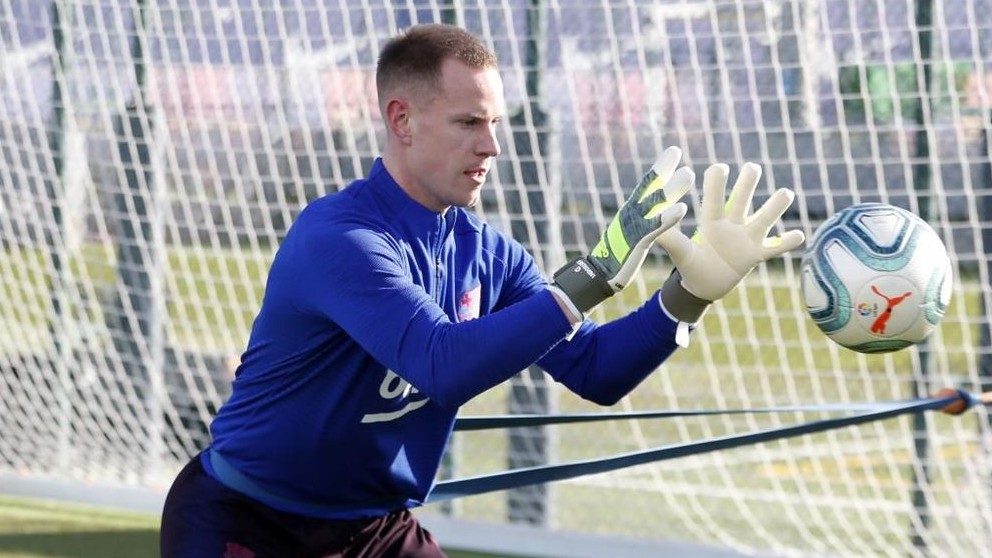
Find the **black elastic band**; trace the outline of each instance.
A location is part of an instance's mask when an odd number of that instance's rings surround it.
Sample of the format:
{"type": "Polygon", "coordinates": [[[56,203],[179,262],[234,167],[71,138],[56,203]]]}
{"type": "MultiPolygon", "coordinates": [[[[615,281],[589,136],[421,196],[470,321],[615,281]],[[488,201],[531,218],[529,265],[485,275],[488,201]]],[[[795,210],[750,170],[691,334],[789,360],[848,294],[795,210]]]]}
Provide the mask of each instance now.
{"type": "Polygon", "coordinates": [[[960,392],[947,397],[921,399],[904,402],[875,404],[873,410],[850,416],[804,423],[785,427],[729,436],[707,440],[653,448],[648,450],[592,460],[516,469],[488,475],[444,481],[435,486],[426,502],[431,503],[536,484],[565,480],[581,476],[608,472],[628,467],[697,454],[804,435],[894,417],[899,415],[943,408],[952,403],[964,400],[968,405],[976,399],[972,396],[964,397],[960,392]]]}
{"type": "Polygon", "coordinates": [[[622,412],[601,412],[561,414],[470,415],[457,417],[454,427],[454,431],[474,431],[521,427],[574,424],[610,421],[652,419],[749,414],[769,414],[815,412],[859,412],[877,409],[878,403],[845,403],[840,404],[830,404],[707,410],[703,409],[689,410],[653,410],[622,412]]]}

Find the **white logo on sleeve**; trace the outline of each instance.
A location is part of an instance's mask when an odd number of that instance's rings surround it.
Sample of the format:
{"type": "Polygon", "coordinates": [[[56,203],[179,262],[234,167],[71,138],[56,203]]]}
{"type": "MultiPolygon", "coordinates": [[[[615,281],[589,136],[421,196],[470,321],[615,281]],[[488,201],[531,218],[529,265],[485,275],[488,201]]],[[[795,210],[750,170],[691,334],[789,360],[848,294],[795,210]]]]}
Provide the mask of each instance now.
{"type": "MultiPolygon", "coordinates": [[[[416,388],[390,370],[387,370],[384,378],[379,388],[379,394],[384,400],[389,401],[408,398],[418,393],[416,388]]],[[[403,407],[393,411],[378,413],[370,413],[363,416],[361,423],[375,423],[395,420],[426,405],[430,398],[425,398],[408,401],[403,407]]]]}

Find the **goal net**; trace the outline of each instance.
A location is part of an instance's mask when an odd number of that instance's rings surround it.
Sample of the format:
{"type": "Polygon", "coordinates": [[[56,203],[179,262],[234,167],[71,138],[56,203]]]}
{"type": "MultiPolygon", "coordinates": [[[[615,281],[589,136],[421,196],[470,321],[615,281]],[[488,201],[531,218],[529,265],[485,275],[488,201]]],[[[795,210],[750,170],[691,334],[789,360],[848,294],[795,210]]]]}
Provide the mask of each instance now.
{"type": "MultiPolygon", "coordinates": [[[[164,490],[186,460],[209,441],[208,422],[224,400],[258,306],[270,260],[289,224],[309,200],[338,191],[369,169],[383,137],[372,86],[376,52],[386,38],[416,22],[460,23],[492,45],[500,59],[509,111],[499,133],[504,152],[484,191],[478,213],[528,246],[545,272],[589,249],[633,184],[668,144],[681,146],[698,176],[713,162],[762,164],[757,204],[781,186],[798,193],[783,226],[811,233],[825,218],[854,203],[880,200],[913,210],[938,230],[954,261],[954,292],[947,316],[927,343],[891,354],[867,356],[842,349],[820,333],[806,314],[799,290],[799,251],[760,267],[706,315],[689,348],[678,352],[615,409],[727,409],[903,400],[926,396],[943,386],[992,391],[990,256],[992,241],[992,0],[745,0],[459,0],[211,0],[0,0],[0,476],[164,490]]],[[[984,408],[959,417],[928,413],[651,464],[520,491],[471,497],[421,511],[460,519],[526,523],[547,531],[690,541],[747,552],[857,556],[968,556],[992,548],[992,430],[984,408]]],[[[621,422],[456,435],[444,464],[444,478],[484,474],[520,465],[581,460],[824,419],[826,411],[621,422]]],[[[533,370],[469,403],[462,414],[595,410],[533,370]]],[[[661,284],[672,268],[659,248],[633,285],[591,315],[601,322],[635,308],[661,284]]]]}

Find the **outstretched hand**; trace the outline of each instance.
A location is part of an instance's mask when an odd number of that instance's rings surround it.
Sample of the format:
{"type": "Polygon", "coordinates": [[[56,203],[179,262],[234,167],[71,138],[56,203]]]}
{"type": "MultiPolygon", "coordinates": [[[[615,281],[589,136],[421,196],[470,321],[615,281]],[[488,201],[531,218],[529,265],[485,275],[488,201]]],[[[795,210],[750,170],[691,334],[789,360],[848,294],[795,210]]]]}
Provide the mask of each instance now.
{"type": "Polygon", "coordinates": [[[761,167],[753,163],[747,163],[742,167],[728,199],[725,194],[730,170],[726,164],[713,164],[704,172],[703,195],[698,227],[691,239],[674,227],[658,236],[657,241],[669,254],[676,269],[662,290],[662,302],[672,315],[681,321],[696,322],[710,303],[723,297],[733,289],[759,264],[800,246],[806,238],[801,230],[790,230],[780,236],[769,236],[769,232],[793,202],[795,195],[790,189],[779,189],[754,213],[750,214],[753,197],[761,174],[761,167]]]}

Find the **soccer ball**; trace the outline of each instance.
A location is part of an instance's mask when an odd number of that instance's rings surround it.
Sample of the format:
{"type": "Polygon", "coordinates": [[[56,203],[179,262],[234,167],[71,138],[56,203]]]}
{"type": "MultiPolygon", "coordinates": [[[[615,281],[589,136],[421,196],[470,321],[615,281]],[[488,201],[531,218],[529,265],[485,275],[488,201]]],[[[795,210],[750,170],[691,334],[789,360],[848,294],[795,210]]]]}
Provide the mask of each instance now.
{"type": "Polygon", "coordinates": [[[884,203],[862,203],[844,209],[822,224],[816,231],[803,256],[801,266],[801,289],[808,313],[822,332],[840,345],[861,353],[884,353],[900,350],[922,341],[930,335],[944,316],[950,300],[952,277],[951,263],[944,245],[934,230],[920,218],[909,211],[884,203]]]}

